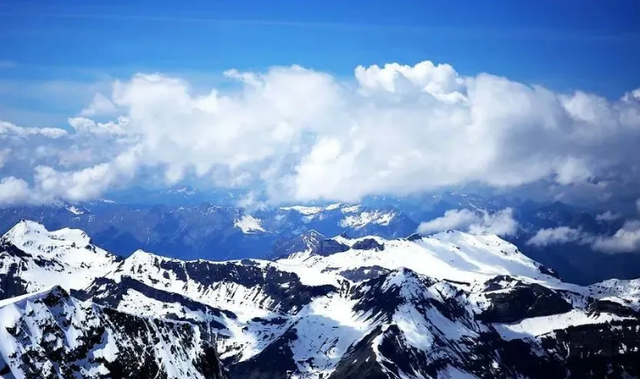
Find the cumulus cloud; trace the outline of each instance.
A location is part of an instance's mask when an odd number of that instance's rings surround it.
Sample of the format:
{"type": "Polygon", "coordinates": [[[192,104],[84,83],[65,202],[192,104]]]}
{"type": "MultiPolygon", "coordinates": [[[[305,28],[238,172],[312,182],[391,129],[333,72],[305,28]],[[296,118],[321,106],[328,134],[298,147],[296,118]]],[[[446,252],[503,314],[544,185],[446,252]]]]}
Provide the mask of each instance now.
{"type": "Polygon", "coordinates": [[[517,230],[518,224],[513,218],[513,213],[511,208],[507,208],[497,212],[491,213],[484,211],[474,211],[466,209],[455,209],[446,211],[444,215],[435,219],[421,223],[418,228],[418,232],[422,234],[429,234],[450,229],[454,229],[466,231],[473,234],[494,234],[502,236],[513,235],[517,230]]]}
{"type": "Polygon", "coordinates": [[[613,221],[618,219],[622,216],[620,214],[614,213],[610,211],[606,211],[597,215],[596,218],[597,221],[613,221]]]}
{"type": "MultiPolygon", "coordinates": [[[[238,85],[204,90],[182,79],[158,74],[137,74],[129,80],[115,82],[110,96],[97,95],[81,116],[68,120],[77,135],[93,138],[119,137],[108,141],[111,155],[73,171],[56,168],[45,177],[53,182],[66,183],[101,164],[107,164],[109,174],[93,176],[106,183],[89,185],[86,195],[73,194],[74,198],[93,196],[117,182],[126,180],[141,167],[161,170],[166,183],[175,183],[190,175],[208,179],[221,186],[247,185],[264,189],[270,202],[325,200],[356,201],[364,196],[376,194],[404,194],[470,183],[512,188],[544,179],[553,181],[559,186],[570,186],[591,181],[615,171],[615,177],[633,177],[640,164],[635,143],[640,136],[640,91],[633,91],[614,101],[580,91],[563,95],[539,86],[531,86],[484,73],[474,76],[462,76],[449,65],[426,61],[413,66],[394,64],[356,68],[353,80],[344,80],[329,74],[296,66],[271,68],[264,72],[244,72],[229,70],[225,74],[238,85]],[[114,163],[116,156],[135,150],[135,169],[119,173],[120,165],[114,163]],[[87,117],[116,111],[120,118],[110,122],[98,122],[87,117]]],[[[73,195],[67,191],[57,190],[61,196],[73,195]]],[[[35,180],[43,177],[38,170],[35,180]]]]}
{"type": "Polygon", "coordinates": [[[453,209],[445,212],[443,216],[421,223],[418,228],[418,232],[422,234],[428,234],[442,231],[450,229],[468,229],[470,225],[480,220],[481,216],[471,210],[465,209],[453,209]]]}
{"type": "Polygon", "coordinates": [[[55,128],[20,127],[14,124],[4,121],[0,121],[0,140],[11,138],[25,138],[33,136],[41,136],[47,138],[55,139],[63,137],[67,135],[67,131],[63,129],[55,128]]]}
{"type": "Polygon", "coordinates": [[[603,237],[596,237],[593,242],[592,247],[597,250],[610,253],[615,253],[636,252],[640,251],[640,221],[636,220],[625,222],[622,228],[616,231],[615,235],[603,237]]]}
{"type": "Polygon", "coordinates": [[[21,203],[27,200],[29,195],[28,184],[26,181],[13,177],[6,177],[1,179],[0,180],[0,205],[9,205],[17,203],[21,203]]]}
{"type": "Polygon", "coordinates": [[[96,198],[119,182],[130,180],[135,174],[137,167],[137,151],[133,150],[119,155],[113,161],[96,165],[76,171],[66,171],[60,172],[48,166],[39,166],[35,168],[34,181],[36,186],[32,190],[37,196],[37,200],[62,198],[74,201],[83,201],[96,198]]]}
{"type": "Polygon", "coordinates": [[[473,234],[495,234],[501,236],[507,236],[515,234],[518,228],[518,223],[513,217],[513,212],[511,208],[507,208],[494,213],[482,212],[482,222],[473,224],[469,228],[469,232],[473,234]]]}
{"type": "Polygon", "coordinates": [[[527,244],[539,247],[543,247],[560,244],[575,243],[584,245],[588,245],[595,250],[607,253],[623,253],[636,252],[640,251],[640,220],[631,220],[626,222],[623,226],[612,235],[596,235],[584,232],[580,229],[576,229],[564,226],[539,230],[532,238],[527,241],[527,244]]]}
{"type": "Polygon", "coordinates": [[[528,244],[540,247],[543,247],[551,245],[578,242],[583,243],[588,236],[579,229],[570,228],[565,226],[553,228],[545,228],[538,230],[534,236],[527,241],[528,244]]]}
{"type": "Polygon", "coordinates": [[[100,93],[96,93],[94,96],[92,101],[87,108],[85,108],[80,112],[80,116],[86,117],[99,116],[106,116],[116,114],[118,110],[114,103],[108,98],[104,95],[100,93]]]}
{"type": "Polygon", "coordinates": [[[125,133],[124,129],[128,123],[128,119],[121,117],[116,121],[111,121],[103,123],[100,123],[90,119],[82,117],[68,118],[69,125],[79,133],[109,134],[120,135],[125,133]]]}

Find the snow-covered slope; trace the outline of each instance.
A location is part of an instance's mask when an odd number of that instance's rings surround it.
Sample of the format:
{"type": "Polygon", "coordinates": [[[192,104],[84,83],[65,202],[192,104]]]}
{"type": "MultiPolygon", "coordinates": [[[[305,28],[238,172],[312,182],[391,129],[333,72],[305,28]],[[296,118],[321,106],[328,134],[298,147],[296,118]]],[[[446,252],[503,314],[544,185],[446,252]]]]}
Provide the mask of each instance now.
{"type": "Polygon", "coordinates": [[[637,281],[609,281],[586,287],[565,283],[551,270],[523,255],[516,246],[493,235],[478,236],[452,231],[425,237],[414,236],[404,239],[385,239],[375,236],[352,238],[342,235],[330,239],[316,232],[307,232],[282,246],[290,254],[275,261],[250,259],[216,262],[203,260],[185,261],[164,257],[139,250],[72,294],[79,299],[140,316],[186,322],[202,330],[211,331],[218,351],[232,378],[355,378],[566,378],[635,377],[640,376],[640,350],[637,281]]]}
{"type": "Polygon", "coordinates": [[[0,374],[4,378],[120,378],[222,378],[221,370],[211,338],[199,329],[187,323],[163,321],[135,316],[74,299],[60,286],[39,293],[3,301],[0,305],[0,374]]]}
{"type": "Polygon", "coordinates": [[[84,288],[92,282],[95,278],[103,276],[109,271],[114,269],[117,263],[117,257],[93,245],[89,237],[81,230],[67,228],[51,232],[46,230],[42,225],[31,221],[21,221],[0,238],[0,299],[56,285],[60,285],[67,290],[84,288]]]}
{"type": "Polygon", "coordinates": [[[276,262],[282,266],[295,270],[302,267],[311,268],[320,273],[351,271],[366,267],[381,267],[392,270],[404,267],[410,268],[418,273],[435,278],[466,282],[482,282],[497,275],[509,275],[526,277],[530,279],[547,283],[561,283],[552,274],[539,264],[523,254],[512,244],[494,235],[478,236],[456,231],[449,231],[411,241],[405,239],[387,240],[377,237],[367,237],[352,239],[339,236],[332,239],[338,243],[347,247],[346,251],[323,256],[313,251],[308,251],[301,254],[293,254],[276,262]]]}

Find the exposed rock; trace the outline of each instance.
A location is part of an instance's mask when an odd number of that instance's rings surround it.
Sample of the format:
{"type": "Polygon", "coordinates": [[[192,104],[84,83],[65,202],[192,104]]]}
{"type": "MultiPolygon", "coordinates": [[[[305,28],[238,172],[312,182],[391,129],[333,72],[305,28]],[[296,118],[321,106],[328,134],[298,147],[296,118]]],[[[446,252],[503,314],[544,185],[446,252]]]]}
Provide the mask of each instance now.
{"type": "Polygon", "coordinates": [[[489,307],[484,311],[475,317],[483,322],[498,323],[508,323],[517,321],[525,318],[552,315],[570,311],[572,307],[560,294],[554,291],[537,284],[530,284],[526,285],[518,284],[511,288],[495,292],[489,292],[484,295],[491,301],[489,307]]]}
{"type": "Polygon", "coordinates": [[[325,239],[320,242],[312,252],[317,255],[326,256],[347,251],[351,248],[349,246],[341,243],[333,239],[325,239]]]}
{"type": "Polygon", "coordinates": [[[422,240],[422,236],[418,233],[414,233],[405,238],[409,241],[417,241],[422,240]]]}
{"type": "Polygon", "coordinates": [[[353,249],[364,250],[371,250],[380,251],[384,250],[384,244],[382,243],[377,242],[375,239],[371,238],[364,238],[354,243],[352,246],[353,249]]]}

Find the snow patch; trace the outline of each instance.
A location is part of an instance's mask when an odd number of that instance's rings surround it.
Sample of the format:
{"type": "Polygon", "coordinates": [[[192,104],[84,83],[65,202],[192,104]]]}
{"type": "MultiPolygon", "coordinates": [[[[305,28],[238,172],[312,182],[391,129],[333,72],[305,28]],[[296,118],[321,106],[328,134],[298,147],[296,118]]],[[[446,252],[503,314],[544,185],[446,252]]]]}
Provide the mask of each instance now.
{"type": "Polygon", "coordinates": [[[339,224],[341,227],[359,229],[364,227],[370,224],[374,224],[384,226],[388,226],[395,216],[395,213],[391,212],[383,212],[376,210],[374,211],[364,211],[356,215],[350,215],[341,220],[339,224]]]}
{"type": "Polygon", "coordinates": [[[234,227],[239,228],[243,233],[248,234],[253,234],[259,232],[265,232],[265,229],[261,225],[260,220],[250,215],[245,215],[240,218],[234,220],[234,227]]]}

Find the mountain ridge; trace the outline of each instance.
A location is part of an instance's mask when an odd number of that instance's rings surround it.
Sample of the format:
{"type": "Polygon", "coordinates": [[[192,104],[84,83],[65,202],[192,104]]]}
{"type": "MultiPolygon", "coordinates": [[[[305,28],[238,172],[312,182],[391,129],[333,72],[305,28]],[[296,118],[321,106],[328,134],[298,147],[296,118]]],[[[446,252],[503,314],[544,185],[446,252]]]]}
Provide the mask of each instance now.
{"type": "MultiPolygon", "coordinates": [[[[455,230],[421,238],[386,239],[375,236],[352,238],[342,235],[327,239],[346,247],[327,253],[318,251],[312,244],[277,261],[246,259],[217,262],[204,260],[184,261],[140,251],[121,261],[116,261],[105,275],[95,278],[90,285],[72,291],[73,297],[144,317],[186,322],[212,334],[222,363],[228,370],[231,378],[355,378],[364,376],[378,378],[473,377],[507,378],[519,375],[533,378],[556,377],[595,377],[611,364],[612,378],[637,375],[639,368],[633,361],[640,351],[634,331],[639,328],[638,307],[640,281],[609,281],[586,287],[563,282],[553,272],[522,254],[516,246],[495,236],[475,236],[455,230]],[[609,359],[605,361],[595,359],[598,351],[605,351],[609,359]],[[585,345],[585,333],[593,336],[594,340],[585,345]],[[574,357],[569,363],[564,356],[574,357]]],[[[58,257],[56,249],[70,246],[58,240],[52,240],[51,256],[58,257]]],[[[15,256],[15,252],[1,251],[0,263],[15,256]]],[[[79,252],[92,253],[82,247],[76,246],[79,252]]]]}

